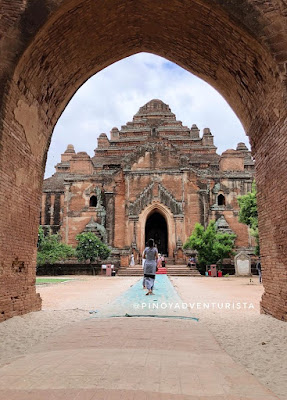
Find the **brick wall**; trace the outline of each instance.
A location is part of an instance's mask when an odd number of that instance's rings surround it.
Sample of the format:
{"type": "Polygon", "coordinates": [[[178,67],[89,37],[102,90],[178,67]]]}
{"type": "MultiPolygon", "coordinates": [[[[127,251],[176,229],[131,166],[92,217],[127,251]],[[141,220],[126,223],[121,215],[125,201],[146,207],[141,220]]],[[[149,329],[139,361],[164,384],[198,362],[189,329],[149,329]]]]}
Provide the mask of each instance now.
{"type": "MultiPolygon", "coordinates": [[[[223,2],[219,0],[197,2],[183,1],[111,1],[100,4],[92,0],[67,2],[63,0],[21,1],[2,0],[0,28],[1,53],[0,68],[0,233],[0,320],[40,308],[41,302],[35,291],[35,263],[41,184],[48,145],[54,125],[73,94],[89,76],[120,59],[140,51],[146,51],[164,56],[204,79],[218,89],[238,115],[250,137],[257,166],[258,195],[263,272],[265,291],[262,302],[262,310],[286,321],[287,280],[286,273],[287,240],[286,185],[287,140],[286,129],[286,66],[287,58],[286,7],[278,1],[261,2],[250,0],[223,2]]],[[[120,203],[116,205],[123,219],[125,213],[120,203]]],[[[120,237],[121,225],[114,234],[120,237]]]]}

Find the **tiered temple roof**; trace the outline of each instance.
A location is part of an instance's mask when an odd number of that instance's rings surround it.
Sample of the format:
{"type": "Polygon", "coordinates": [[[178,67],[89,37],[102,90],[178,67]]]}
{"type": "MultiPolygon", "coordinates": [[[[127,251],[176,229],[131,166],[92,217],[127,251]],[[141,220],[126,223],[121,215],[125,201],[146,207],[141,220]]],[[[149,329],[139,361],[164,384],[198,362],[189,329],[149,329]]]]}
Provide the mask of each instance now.
{"type": "Polygon", "coordinates": [[[202,138],[198,128],[195,124],[190,128],[183,126],[182,122],[177,120],[175,114],[171,112],[170,106],[155,98],[142,106],[134,116],[132,121],[121,127],[121,129],[113,128],[111,131],[110,141],[106,135],[101,134],[98,139],[98,146],[95,150],[95,155],[93,159],[94,164],[98,166],[102,162],[107,163],[109,158],[120,163],[121,158],[134,151],[136,147],[144,145],[148,142],[163,142],[169,147],[175,146],[178,150],[180,154],[185,154],[192,158],[203,154],[213,156],[208,158],[218,162],[218,156],[213,141],[213,136],[208,128],[204,129],[202,138]]]}
{"type": "MultiPolygon", "coordinates": [[[[73,145],[68,145],[67,149],[62,155],[60,163],[56,165],[56,174],[51,178],[45,180],[44,187],[53,186],[53,181],[55,181],[55,186],[60,187],[63,179],[67,179],[67,174],[76,174],[76,166],[75,162],[81,160],[82,162],[91,163],[83,169],[88,171],[90,170],[94,173],[100,174],[107,170],[117,170],[125,167],[129,159],[133,161],[136,156],[148,151],[152,148],[155,151],[164,149],[171,152],[177,156],[179,160],[184,157],[186,166],[203,169],[208,168],[214,171],[219,170],[219,163],[221,158],[216,152],[216,148],[213,141],[214,138],[209,128],[204,128],[202,137],[196,123],[189,128],[176,119],[169,106],[160,100],[154,99],[142,106],[134,116],[132,121],[122,126],[120,130],[114,126],[110,133],[110,140],[105,133],[101,133],[98,138],[98,145],[92,158],[81,152],[76,154],[73,145]]],[[[244,155],[244,168],[246,171],[254,166],[250,151],[247,148],[244,143],[239,143],[236,150],[233,151],[244,155]]]]}

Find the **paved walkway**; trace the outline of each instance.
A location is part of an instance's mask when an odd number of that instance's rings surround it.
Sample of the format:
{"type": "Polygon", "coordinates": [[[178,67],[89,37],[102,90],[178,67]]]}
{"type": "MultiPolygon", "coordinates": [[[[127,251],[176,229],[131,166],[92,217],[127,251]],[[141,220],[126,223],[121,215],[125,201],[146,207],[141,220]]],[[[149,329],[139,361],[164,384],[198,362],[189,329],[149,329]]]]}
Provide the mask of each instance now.
{"type": "Polygon", "coordinates": [[[140,279],[126,291],[111,303],[103,307],[92,315],[96,318],[135,316],[150,316],[176,318],[192,318],[189,308],[182,301],[167,275],[157,275],[156,278],[154,288],[154,295],[146,296],[147,290],[143,290],[142,279],[140,279]]]}
{"type": "MultiPolygon", "coordinates": [[[[190,319],[156,318],[145,317],[139,318],[104,318],[107,309],[102,311],[102,318],[89,318],[59,331],[53,337],[34,347],[30,354],[19,358],[0,369],[0,400],[123,400],[220,400],[274,400],[278,398],[274,395],[228,356],[219,346],[212,335],[201,322],[190,319]]],[[[157,278],[157,293],[169,293],[168,299],[179,300],[168,280],[157,278]]],[[[124,299],[145,299],[143,290],[135,285],[117,300],[118,304],[124,299]]],[[[126,304],[121,311],[118,305],[117,312],[127,312],[126,304]]],[[[146,296],[151,301],[156,300],[156,296],[146,296]]],[[[162,310],[158,316],[163,317],[162,310]]]]}

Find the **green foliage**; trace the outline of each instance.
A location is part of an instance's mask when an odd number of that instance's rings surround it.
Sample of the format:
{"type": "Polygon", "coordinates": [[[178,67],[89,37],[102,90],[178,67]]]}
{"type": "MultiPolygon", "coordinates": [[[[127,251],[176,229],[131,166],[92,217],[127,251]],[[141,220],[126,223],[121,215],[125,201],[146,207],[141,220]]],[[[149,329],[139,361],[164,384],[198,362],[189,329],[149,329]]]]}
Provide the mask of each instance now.
{"type": "Polygon", "coordinates": [[[39,248],[43,242],[45,237],[43,228],[41,227],[43,226],[39,226],[38,233],[38,240],[37,247],[39,248]]]}
{"type": "Polygon", "coordinates": [[[92,262],[98,259],[104,260],[108,258],[110,254],[110,250],[107,245],[104,244],[95,234],[91,232],[83,233],[76,236],[78,243],[76,250],[76,255],[79,261],[85,261],[89,260],[92,262]]]}
{"type": "Polygon", "coordinates": [[[42,227],[39,227],[38,238],[38,246],[37,261],[37,265],[52,264],[58,261],[66,259],[75,256],[75,250],[70,246],[60,242],[60,235],[49,235],[45,237],[42,227]]]}
{"type": "Polygon", "coordinates": [[[258,222],[257,203],[257,199],[256,195],[257,195],[255,182],[253,182],[252,187],[252,191],[246,194],[247,195],[238,196],[238,198],[237,199],[240,207],[239,218],[239,222],[243,223],[247,225],[252,229],[254,229],[258,228],[258,222]]]}
{"type": "Polygon", "coordinates": [[[255,237],[256,243],[255,254],[259,255],[260,251],[259,244],[258,219],[257,204],[257,193],[255,180],[252,185],[252,191],[244,195],[237,198],[240,207],[239,218],[239,222],[243,223],[249,226],[251,235],[255,237]]]}
{"type": "Polygon", "coordinates": [[[190,249],[197,250],[198,256],[198,261],[201,267],[207,265],[214,264],[218,262],[231,255],[236,235],[232,234],[216,232],[216,228],[215,221],[211,221],[205,230],[202,225],[198,223],[196,224],[192,234],[184,245],[184,249],[190,249]]]}

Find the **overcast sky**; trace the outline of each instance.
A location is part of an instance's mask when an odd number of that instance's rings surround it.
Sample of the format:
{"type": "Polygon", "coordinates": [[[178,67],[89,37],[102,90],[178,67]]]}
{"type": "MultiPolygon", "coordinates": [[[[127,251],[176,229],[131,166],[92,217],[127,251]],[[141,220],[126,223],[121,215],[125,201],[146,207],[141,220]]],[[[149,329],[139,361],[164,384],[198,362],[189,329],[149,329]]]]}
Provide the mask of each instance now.
{"type": "Polygon", "coordinates": [[[90,78],[76,93],[67,106],[55,127],[48,155],[45,177],[51,176],[55,172],[54,167],[60,160],[60,156],[65,150],[68,144],[74,144],[76,152],[85,151],[92,157],[97,144],[97,138],[101,132],[106,132],[110,138],[109,132],[115,126],[119,128],[131,119],[140,107],[152,99],[159,99],[168,104],[179,120],[189,127],[195,123],[201,131],[206,127],[210,127],[219,154],[229,148],[236,148],[237,143],[243,141],[249,146],[248,139],[239,120],[221,95],[208,84],[183,69],[161,57],[145,53],[141,53],[122,60],[112,65],[90,78]]]}

